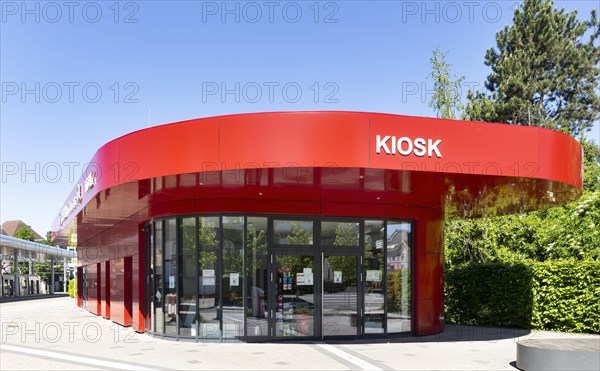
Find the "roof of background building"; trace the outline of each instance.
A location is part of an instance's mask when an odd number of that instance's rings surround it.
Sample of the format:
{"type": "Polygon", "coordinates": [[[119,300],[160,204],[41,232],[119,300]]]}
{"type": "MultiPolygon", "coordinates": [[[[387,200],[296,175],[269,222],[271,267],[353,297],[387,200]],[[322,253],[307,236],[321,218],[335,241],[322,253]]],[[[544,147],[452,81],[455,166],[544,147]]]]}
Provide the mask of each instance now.
{"type": "Polygon", "coordinates": [[[35,241],[46,239],[31,228],[32,227],[21,220],[9,220],[2,223],[2,230],[3,234],[13,237],[20,227],[24,227],[28,228],[32,231],[35,241]]]}

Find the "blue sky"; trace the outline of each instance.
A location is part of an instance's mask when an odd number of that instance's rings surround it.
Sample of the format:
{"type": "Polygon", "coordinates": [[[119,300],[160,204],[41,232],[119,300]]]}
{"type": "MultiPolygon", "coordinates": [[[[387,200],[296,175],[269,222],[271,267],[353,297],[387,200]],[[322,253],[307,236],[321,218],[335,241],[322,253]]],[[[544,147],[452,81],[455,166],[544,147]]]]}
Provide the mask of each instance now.
{"type": "MultiPolygon", "coordinates": [[[[180,120],[233,113],[296,110],[344,110],[385,112],[410,115],[434,116],[427,103],[433,83],[427,76],[430,72],[429,58],[436,47],[449,51],[447,58],[457,75],[465,76],[464,93],[471,87],[481,88],[489,70],[483,63],[484,51],[495,44],[495,33],[511,21],[516,1],[321,1],[273,2],[199,1],[114,1],[78,2],[1,1],[0,76],[2,87],[0,120],[2,176],[0,187],[0,220],[23,219],[41,234],[49,229],[85,165],[102,144],[131,131],[180,120]]],[[[578,10],[580,19],[588,19],[591,8],[598,7],[598,1],[556,1],[568,10],[578,10]]],[[[600,141],[598,123],[588,137],[600,141]]]]}

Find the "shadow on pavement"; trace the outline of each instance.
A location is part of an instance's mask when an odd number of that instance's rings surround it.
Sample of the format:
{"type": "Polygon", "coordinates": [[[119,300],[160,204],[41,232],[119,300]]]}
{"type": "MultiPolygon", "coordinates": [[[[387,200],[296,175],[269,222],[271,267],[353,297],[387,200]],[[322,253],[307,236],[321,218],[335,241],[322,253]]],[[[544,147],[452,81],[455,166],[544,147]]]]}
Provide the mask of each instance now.
{"type": "Polygon", "coordinates": [[[69,297],[70,296],[66,293],[57,293],[53,294],[48,294],[32,295],[24,296],[10,297],[6,297],[0,298],[0,303],[16,302],[34,300],[46,299],[59,298],[69,297]]]}
{"type": "MultiPolygon", "coordinates": [[[[354,344],[362,344],[395,343],[418,343],[441,342],[460,342],[483,341],[496,341],[506,339],[513,339],[531,334],[531,330],[527,329],[498,328],[473,326],[451,325],[445,325],[445,331],[439,334],[424,336],[412,336],[409,334],[401,334],[385,338],[359,339],[350,341],[354,344]]],[[[335,344],[348,344],[348,340],[341,339],[339,340],[325,340],[324,343],[335,344]]]]}

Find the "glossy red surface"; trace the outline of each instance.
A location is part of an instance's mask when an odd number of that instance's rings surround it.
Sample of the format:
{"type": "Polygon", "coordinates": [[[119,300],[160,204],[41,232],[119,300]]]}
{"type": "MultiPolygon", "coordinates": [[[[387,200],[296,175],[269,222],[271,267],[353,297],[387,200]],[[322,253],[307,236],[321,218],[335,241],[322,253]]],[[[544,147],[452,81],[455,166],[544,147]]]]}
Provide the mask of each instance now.
{"type": "MultiPolygon", "coordinates": [[[[143,274],[144,270],[139,267],[144,267],[144,263],[139,258],[144,256],[143,250],[142,252],[132,256],[131,268],[132,270],[132,283],[131,304],[132,302],[131,311],[131,324],[134,330],[141,332],[144,332],[144,294],[143,290],[144,286],[145,278],[143,274]]],[[[139,246],[144,246],[143,241],[139,246]]]]}
{"type": "Polygon", "coordinates": [[[110,267],[110,261],[105,261],[107,262],[101,263],[104,267],[104,270],[106,273],[105,279],[102,280],[104,286],[103,291],[104,305],[106,318],[110,318],[111,314],[111,293],[110,289],[111,285],[110,272],[111,272],[110,267]]]}
{"type": "Polygon", "coordinates": [[[109,267],[109,262],[101,262],[99,268],[100,266],[100,282],[99,289],[101,292],[100,298],[101,306],[101,311],[100,313],[103,318],[110,318],[109,309],[110,304],[109,303],[110,292],[108,288],[109,287],[110,271],[106,269],[109,267]]]}
{"type": "MultiPolygon", "coordinates": [[[[545,129],[359,112],[290,112],[224,116],[187,121],[140,130],[109,142],[98,150],[89,169],[96,172],[96,184],[82,195],[82,203],[61,223],[58,217],[53,229],[56,242],[64,242],[72,225],[77,231],[79,265],[85,265],[110,261],[110,315],[114,321],[126,325],[132,323],[137,331],[143,331],[146,314],[143,307],[144,289],[142,225],[155,217],[193,213],[287,214],[415,219],[416,232],[414,258],[415,335],[424,335],[441,331],[440,315],[443,309],[443,214],[451,213],[469,217],[531,210],[574,200],[581,193],[581,147],[572,137],[545,129]],[[395,147],[387,136],[436,143],[440,157],[433,151],[403,155],[384,152],[395,147]],[[133,274],[133,285],[127,287],[125,278],[133,274]]],[[[85,185],[86,173],[78,183],[85,185]]],[[[77,195],[74,189],[67,201],[77,195]]],[[[409,144],[404,140],[402,150],[409,144]]]]}
{"type": "MultiPolygon", "coordinates": [[[[87,308],[90,312],[98,315],[101,313],[101,309],[99,293],[98,285],[100,281],[99,273],[98,268],[100,263],[96,264],[91,264],[87,265],[87,273],[86,271],[88,293],[87,308]]],[[[79,276],[78,279],[79,280],[81,276],[79,276]]]]}
{"type": "Polygon", "coordinates": [[[115,322],[124,326],[131,326],[131,257],[123,257],[125,258],[111,259],[110,262],[110,268],[111,282],[110,286],[111,298],[111,319],[115,322]]]}
{"type": "Polygon", "coordinates": [[[77,288],[77,305],[78,307],[82,307],[83,291],[83,285],[82,287],[83,282],[81,278],[82,276],[83,278],[83,267],[79,266],[78,268],[77,266],[77,278],[78,278],[76,282],[77,288]]]}

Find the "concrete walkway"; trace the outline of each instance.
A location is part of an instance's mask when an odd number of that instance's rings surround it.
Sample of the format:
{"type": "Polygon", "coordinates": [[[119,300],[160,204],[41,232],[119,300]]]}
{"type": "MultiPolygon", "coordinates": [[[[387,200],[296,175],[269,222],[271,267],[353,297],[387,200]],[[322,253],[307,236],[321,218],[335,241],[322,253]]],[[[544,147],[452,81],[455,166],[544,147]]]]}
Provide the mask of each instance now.
{"type": "MultiPolygon", "coordinates": [[[[474,369],[495,370],[515,370],[516,341],[522,339],[569,338],[592,336],[517,330],[458,326],[448,326],[443,334],[421,338],[408,337],[368,341],[316,343],[298,343],[226,344],[179,342],[156,339],[146,334],[139,334],[77,308],[73,299],[57,297],[49,299],[0,303],[0,370],[42,370],[121,369],[141,370],[148,369],[198,369],[221,370],[239,369],[254,370],[322,370],[377,369],[464,370],[474,369]]],[[[591,337],[600,341],[600,337],[591,337]]]]}

